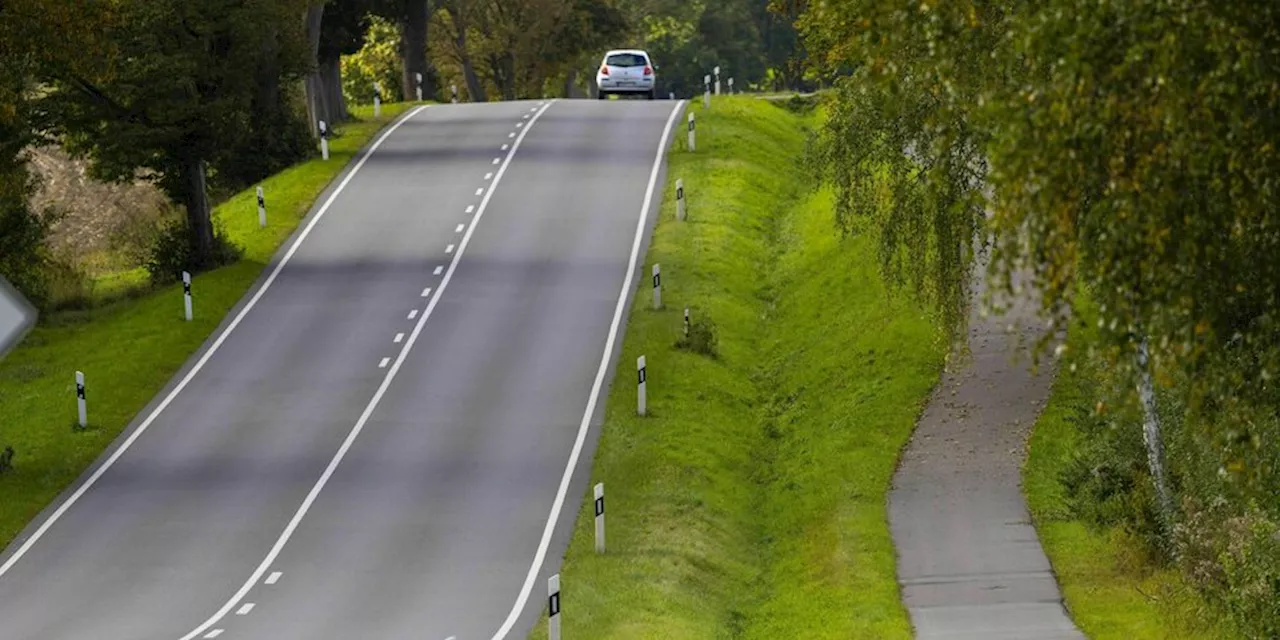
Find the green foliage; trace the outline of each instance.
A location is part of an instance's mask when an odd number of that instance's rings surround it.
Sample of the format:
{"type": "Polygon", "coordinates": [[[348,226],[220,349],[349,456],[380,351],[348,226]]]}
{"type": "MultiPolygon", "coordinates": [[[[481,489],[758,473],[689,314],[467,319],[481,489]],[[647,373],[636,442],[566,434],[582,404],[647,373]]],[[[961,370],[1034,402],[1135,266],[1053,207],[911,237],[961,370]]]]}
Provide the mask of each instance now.
{"type": "Polygon", "coordinates": [[[688,325],[682,332],[675,344],[675,348],[685,350],[714,358],[718,356],[718,334],[715,324],[699,309],[692,309],[691,313],[693,316],[688,325]]]}
{"type": "Polygon", "coordinates": [[[160,222],[155,229],[155,234],[143,265],[154,284],[165,284],[180,280],[182,272],[198,273],[234,263],[241,257],[242,251],[222,233],[215,231],[213,251],[208,255],[201,255],[193,244],[191,235],[186,218],[171,218],[160,222]]]}
{"type": "Polygon", "coordinates": [[[348,103],[364,105],[373,104],[374,82],[379,83],[383,90],[383,101],[387,100],[388,92],[396,92],[400,82],[401,64],[398,51],[399,41],[398,31],[394,24],[384,18],[374,16],[369,19],[369,29],[365,36],[363,46],[355,53],[342,58],[342,73],[343,93],[348,103]]]}

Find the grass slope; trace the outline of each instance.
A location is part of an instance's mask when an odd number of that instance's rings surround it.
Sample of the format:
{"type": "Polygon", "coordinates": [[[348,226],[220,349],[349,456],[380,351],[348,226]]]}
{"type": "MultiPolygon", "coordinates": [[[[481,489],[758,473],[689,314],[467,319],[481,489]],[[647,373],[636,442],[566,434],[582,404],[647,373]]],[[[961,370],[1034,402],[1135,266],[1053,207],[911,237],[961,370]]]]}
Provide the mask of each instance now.
{"type": "MultiPolygon", "coordinates": [[[[647,277],[637,290],[592,476],[607,487],[609,553],[595,555],[591,500],[583,502],[562,573],[565,635],[594,638],[850,638],[910,637],[909,621],[899,601],[884,496],[899,452],[940,369],[943,353],[931,323],[907,304],[888,299],[876,271],[874,249],[867,239],[839,239],[832,222],[830,192],[812,192],[813,180],[799,164],[814,115],[799,116],[767,101],[720,97],[709,113],[699,110],[699,152],[690,155],[680,140],[671,155],[667,194],[683,178],[689,200],[690,221],[675,222],[673,199],[666,199],[645,265],[662,263],[665,310],[653,311],[647,277]],[[717,359],[675,349],[685,306],[715,322],[720,340],[717,359]],[[634,361],[647,356],[650,416],[635,416],[634,361]]],[[[545,637],[544,624],[532,636],[545,637]]]]}
{"type": "MultiPolygon", "coordinates": [[[[1100,371],[1078,362],[1076,371],[1063,368],[1055,382],[1049,403],[1036,424],[1030,441],[1028,458],[1024,466],[1024,491],[1042,543],[1054,569],[1071,615],[1083,632],[1095,640],[1206,640],[1238,637],[1226,630],[1174,568],[1159,566],[1148,557],[1141,544],[1119,529],[1100,529],[1074,517],[1067,493],[1059,478],[1082,444],[1078,423],[1087,419],[1099,397],[1097,390],[1100,371]]],[[[1085,353],[1083,333],[1091,330],[1091,321],[1073,322],[1069,338],[1072,353],[1085,353]]]]}
{"type": "Polygon", "coordinates": [[[193,284],[195,320],[184,323],[181,285],[166,286],[136,299],[128,299],[86,312],[72,312],[46,317],[0,365],[0,447],[11,445],[16,451],[13,469],[0,476],[0,548],[10,543],[20,530],[80,474],[127,425],[215,329],[225,314],[243,297],[281,243],[286,240],[326,186],[382,127],[412,105],[385,104],[381,120],[374,121],[370,109],[354,111],[364,120],[343,125],[340,137],[331,142],[331,159],[305,162],[262,182],[268,199],[268,227],[259,230],[254,189],[239,194],[215,209],[214,216],[233,242],[245,248],[242,262],[197,276],[193,284]],[[71,429],[76,421],[74,371],[85,371],[90,428],[80,433],[71,429]]]}

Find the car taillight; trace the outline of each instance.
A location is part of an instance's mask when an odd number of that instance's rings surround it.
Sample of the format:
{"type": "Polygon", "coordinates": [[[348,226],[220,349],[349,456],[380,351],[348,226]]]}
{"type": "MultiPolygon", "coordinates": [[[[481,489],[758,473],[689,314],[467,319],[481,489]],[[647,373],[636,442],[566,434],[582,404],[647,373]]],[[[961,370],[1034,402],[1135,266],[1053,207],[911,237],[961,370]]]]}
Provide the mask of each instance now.
{"type": "Polygon", "coordinates": [[[601,74],[604,75],[609,75],[609,70],[608,66],[603,66],[601,70],[601,74]]]}
{"type": "Polygon", "coordinates": [[[643,75],[648,76],[652,75],[652,70],[650,66],[645,66],[643,71],[643,75]]]}

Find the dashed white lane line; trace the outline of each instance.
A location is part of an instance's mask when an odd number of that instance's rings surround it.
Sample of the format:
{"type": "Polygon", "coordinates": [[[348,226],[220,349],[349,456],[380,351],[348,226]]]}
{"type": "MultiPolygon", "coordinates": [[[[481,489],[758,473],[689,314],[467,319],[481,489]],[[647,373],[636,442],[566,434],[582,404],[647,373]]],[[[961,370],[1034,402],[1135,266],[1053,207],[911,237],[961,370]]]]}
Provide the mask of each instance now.
{"type": "Polygon", "coordinates": [[[501,160],[501,158],[494,158],[492,164],[495,165],[495,166],[500,164],[501,160]]]}
{"type": "Polygon", "coordinates": [[[505,152],[506,151],[509,149],[509,145],[508,144],[504,144],[501,148],[501,150],[505,152]]]}
{"type": "Polygon", "coordinates": [[[465,228],[465,224],[458,224],[455,229],[455,233],[462,233],[465,228]]]}
{"type": "Polygon", "coordinates": [[[413,320],[417,318],[419,311],[418,309],[414,309],[409,312],[409,313],[407,317],[408,320],[413,320]]]}
{"type": "Polygon", "coordinates": [[[452,244],[448,244],[446,250],[446,254],[452,254],[456,246],[452,244]]]}
{"type": "Polygon", "coordinates": [[[516,133],[514,132],[510,132],[509,134],[509,138],[514,138],[516,135],[516,133]]]}
{"type": "Polygon", "coordinates": [[[518,128],[523,127],[524,123],[522,122],[517,122],[515,126],[518,128]]]}
{"type": "Polygon", "coordinates": [[[433,273],[433,275],[438,276],[442,274],[443,272],[443,266],[437,266],[433,273]]]}
{"type": "Polygon", "coordinates": [[[402,342],[404,338],[405,333],[397,333],[393,340],[394,344],[398,344],[402,342]]]}
{"type": "Polygon", "coordinates": [[[484,188],[478,188],[475,195],[478,196],[482,196],[484,193],[484,188]]]}
{"type": "Polygon", "coordinates": [[[531,117],[527,114],[526,113],[523,117],[523,119],[528,119],[531,117]]]}
{"type": "Polygon", "coordinates": [[[378,368],[383,369],[389,365],[390,361],[390,357],[384,357],[380,362],[378,368]]]}
{"type": "Polygon", "coordinates": [[[224,633],[224,629],[219,628],[211,631],[202,637],[208,639],[216,638],[220,636],[224,633]]]}
{"type": "Polygon", "coordinates": [[[486,181],[491,180],[493,176],[492,172],[488,173],[486,173],[484,180],[486,181]]]}
{"type": "Polygon", "coordinates": [[[272,573],[265,579],[265,584],[269,585],[273,585],[277,583],[282,576],[282,572],[278,571],[272,573]]]}
{"type": "Polygon", "coordinates": [[[475,210],[475,206],[473,205],[469,205],[466,209],[466,213],[468,214],[472,214],[475,210]]]}
{"type": "Polygon", "coordinates": [[[421,297],[426,298],[430,296],[432,289],[433,288],[428,287],[423,290],[421,297]]]}
{"type": "Polygon", "coordinates": [[[250,602],[243,605],[236,611],[236,615],[240,616],[244,616],[249,614],[254,608],[256,606],[255,603],[250,602]]]}

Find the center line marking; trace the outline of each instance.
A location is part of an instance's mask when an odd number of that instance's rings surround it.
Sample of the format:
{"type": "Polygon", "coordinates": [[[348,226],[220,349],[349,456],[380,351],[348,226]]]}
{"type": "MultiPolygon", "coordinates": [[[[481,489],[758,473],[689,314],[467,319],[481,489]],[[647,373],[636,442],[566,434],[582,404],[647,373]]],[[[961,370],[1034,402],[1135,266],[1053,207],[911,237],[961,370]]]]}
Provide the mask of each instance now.
{"type": "Polygon", "coordinates": [[[504,144],[501,148],[502,151],[507,151],[510,145],[504,144]]]}
{"type": "Polygon", "coordinates": [[[484,189],[479,187],[476,191],[476,196],[480,196],[484,195],[484,189]]]}
{"type": "Polygon", "coordinates": [[[255,603],[245,603],[238,611],[237,609],[236,615],[240,616],[244,616],[248,614],[252,611],[255,606],[255,603]]]}
{"type": "Polygon", "coordinates": [[[511,132],[510,134],[509,132],[509,138],[513,138],[517,135],[516,134],[515,132],[511,132]]]}
{"type": "Polygon", "coordinates": [[[277,583],[282,576],[282,572],[278,571],[271,573],[265,581],[265,584],[269,585],[273,585],[277,583]]]}
{"type": "Polygon", "coordinates": [[[446,254],[452,254],[456,246],[452,244],[448,244],[446,250],[446,254]]]}
{"type": "Polygon", "coordinates": [[[492,164],[496,166],[496,165],[500,164],[501,160],[501,158],[494,158],[492,164]]]}
{"type": "Polygon", "coordinates": [[[409,313],[407,317],[408,320],[413,320],[417,318],[419,311],[418,309],[414,309],[409,312],[409,313]]]}
{"type": "Polygon", "coordinates": [[[385,357],[380,361],[378,369],[386,368],[390,362],[390,357],[385,357]]]}
{"type": "Polygon", "coordinates": [[[218,628],[220,629],[215,629],[207,634],[202,637],[209,639],[216,638],[224,633],[224,629],[218,628]]]}
{"type": "Polygon", "coordinates": [[[443,270],[443,266],[437,266],[433,273],[433,275],[438,276],[442,274],[443,270]]]}
{"type": "Polygon", "coordinates": [[[460,223],[455,229],[455,233],[460,233],[465,229],[465,225],[460,223]]]}
{"type": "Polygon", "coordinates": [[[515,126],[518,128],[522,127],[524,123],[522,122],[517,122],[515,126]]]}
{"type": "Polygon", "coordinates": [[[404,338],[405,333],[397,333],[393,340],[394,343],[398,344],[402,342],[404,338]]]}
{"type": "MultiPolygon", "coordinates": [[[[241,602],[258,582],[265,571],[275,563],[366,426],[405,362],[452,278],[477,226],[473,224],[461,241],[461,248],[451,262],[447,273],[382,381],[346,437],[270,549],[241,587],[212,615],[180,640],[192,640],[221,620],[241,602]]],[[[543,106],[515,144],[500,170],[489,192],[481,202],[476,217],[478,223],[525,136],[535,123],[555,102],[543,106]]],[[[563,504],[565,488],[561,488],[557,503],[563,504]]],[[[540,556],[545,555],[548,542],[543,541],[540,556]]],[[[520,601],[527,602],[527,590],[520,601]]],[[[634,276],[634,258],[631,271],[634,276]]],[[[615,318],[614,334],[618,318],[615,318]]],[[[576,447],[582,448],[580,440],[576,447]]],[[[529,578],[530,589],[533,578],[529,578]]]]}
{"type": "Polygon", "coordinates": [[[475,205],[468,205],[466,209],[466,213],[469,214],[473,213],[475,209],[475,205]]]}
{"type": "Polygon", "coordinates": [[[432,290],[429,286],[422,291],[421,297],[425,298],[429,297],[432,290]]]}
{"type": "Polygon", "coordinates": [[[491,173],[486,173],[485,178],[483,178],[487,181],[493,178],[493,173],[489,172],[491,173]]]}

